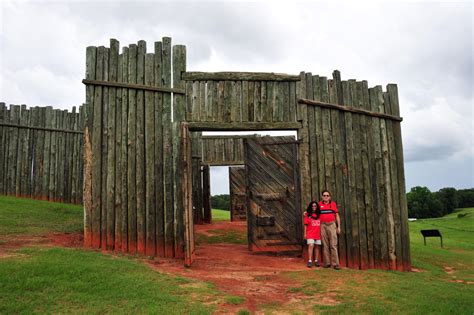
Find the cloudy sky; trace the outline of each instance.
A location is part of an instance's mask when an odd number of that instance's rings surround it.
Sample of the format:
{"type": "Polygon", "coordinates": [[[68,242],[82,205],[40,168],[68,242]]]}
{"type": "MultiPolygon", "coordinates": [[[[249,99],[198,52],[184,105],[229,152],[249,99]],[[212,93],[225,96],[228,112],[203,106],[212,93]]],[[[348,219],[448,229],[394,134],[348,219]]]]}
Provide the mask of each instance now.
{"type": "MultiPolygon", "coordinates": [[[[150,47],[164,36],[172,36],[174,44],[187,45],[188,71],[245,71],[297,73],[304,71],[330,77],[334,69],[340,70],[344,79],[368,80],[370,86],[397,83],[399,88],[405,158],[407,190],[416,185],[426,186],[434,191],[444,187],[468,188],[474,186],[473,67],[473,4],[469,2],[394,1],[383,3],[352,4],[348,2],[294,2],[290,5],[277,1],[220,1],[146,1],[1,1],[0,9],[0,100],[9,104],[46,105],[67,109],[84,103],[85,89],[81,82],[85,72],[85,50],[87,46],[109,45],[109,38],[117,38],[123,46],[145,39],[150,47]]],[[[227,170],[213,170],[213,194],[227,193],[227,170]]]]}

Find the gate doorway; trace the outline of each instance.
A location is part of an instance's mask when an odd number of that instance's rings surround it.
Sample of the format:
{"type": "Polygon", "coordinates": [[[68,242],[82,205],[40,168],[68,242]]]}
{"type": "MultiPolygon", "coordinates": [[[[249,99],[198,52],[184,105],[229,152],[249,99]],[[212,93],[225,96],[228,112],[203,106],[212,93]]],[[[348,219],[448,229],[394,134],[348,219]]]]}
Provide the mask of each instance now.
{"type": "MultiPolygon", "coordinates": [[[[287,135],[293,132],[283,131],[287,136],[259,136],[252,129],[254,136],[244,136],[244,149],[238,163],[229,162],[229,173],[239,164],[244,173],[244,190],[238,194],[244,196],[244,204],[246,209],[245,218],[247,222],[226,222],[231,225],[246,225],[248,249],[252,252],[288,253],[293,252],[301,253],[302,230],[298,159],[298,142],[295,138],[296,129],[293,136],[287,135]]],[[[186,223],[187,227],[185,241],[186,254],[185,265],[189,267],[195,259],[196,237],[195,222],[193,218],[193,194],[194,190],[192,176],[192,167],[183,167],[183,174],[183,195],[185,208],[186,223]],[[186,172],[189,176],[184,176],[186,172]]],[[[182,123],[183,141],[183,165],[196,164],[185,162],[193,160],[193,143],[198,139],[193,135],[207,130],[203,127],[195,128],[192,124],[182,123]]],[[[199,225],[198,231],[202,231],[203,227],[199,225]]],[[[204,157],[202,164],[205,165],[204,157]]],[[[218,224],[222,225],[222,221],[218,224]]]]}

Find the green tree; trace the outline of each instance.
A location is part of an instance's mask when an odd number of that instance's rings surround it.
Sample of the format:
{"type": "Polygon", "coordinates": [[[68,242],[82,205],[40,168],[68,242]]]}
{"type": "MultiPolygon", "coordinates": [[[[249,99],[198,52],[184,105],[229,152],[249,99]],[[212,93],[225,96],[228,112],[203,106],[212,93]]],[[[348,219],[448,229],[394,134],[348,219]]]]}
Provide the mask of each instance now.
{"type": "Polygon", "coordinates": [[[220,195],[216,195],[211,197],[211,202],[212,208],[224,210],[230,210],[230,196],[227,194],[222,194],[220,195]]]}
{"type": "Polygon", "coordinates": [[[453,212],[455,209],[459,207],[459,199],[458,194],[455,188],[449,187],[445,188],[443,188],[432,194],[441,202],[442,206],[442,214],[443,216],[453,212]]]}
{"type": "Polygon", "coordinates": [[[443,208],[442,204],[439,199],[436,198],[427,187],[416,186],[411,189],[409,193],[407,193],[407,199],[408,211],[409,217],[420,218],[424,218],[439,217],[443,215],[443,208]]]}

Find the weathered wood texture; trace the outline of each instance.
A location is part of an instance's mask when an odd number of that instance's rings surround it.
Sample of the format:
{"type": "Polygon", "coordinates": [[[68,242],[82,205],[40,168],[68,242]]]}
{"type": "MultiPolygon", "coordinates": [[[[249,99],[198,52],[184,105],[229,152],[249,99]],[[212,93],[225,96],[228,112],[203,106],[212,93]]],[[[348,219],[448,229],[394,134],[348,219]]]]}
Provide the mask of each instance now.
{"type": "Polygon", "coordinates": [[[332,194],[333,200],[337,202],[341,219],[341,233],[339,237],[339,253],[341,264],[349,268],[362,269],[375,268],[407,271],[411,269],[403,161],[403,151],[401,145],[401,137],[397,85],[389,84],[385,93],[380,86],[368,89],[367,81],[341,80],[340,71],[334,71],[332,79],[302,73],[298,96],[298,117],[303,123],[303,128],[299,132],[299,138],[304,141],[300,147],[300,162],[302,181],[302,201],[309,202],[306,198],[319,199],[322,191],[327,188],[332,194]]]}
{"type": "MultiPolygon", "coordinates": [[[[152,53],[147,53],[146,43],[142,41],[124,48],[119,53],[119,42],[112,39],[109,47],[88,47],[86,53],[86,99],[85,116],[83,120],[85,146],[84,167],[77,167],[84,170],[85,246],[134,254],[168,257],[184,257],[184,225],[181,177],[180,123],[184,120],[184,94],[185,86],[180,74],[185,71],[185,46],[171,46],[171,38],[164,37],[162,42],[156,42],[152,53]],[[172,91],[177,91],[172,102],[172,91]]],[[[55,161],[60,161],[56,152],[55,161]]]]}
{"type": "Polygon", "coordinates": [[[29,108],[25,105],[12,105],[8,108],[4,103],[0,103],[0,194],[37,199],[78,204],[82,203],[82,175],[81,171],[83,163],[82,153],[83,149],[82,129],[83,125],[82,106],[77,113],[75,107],[69,112],[61,110],[54,110],[50,107],[33,107],[29,108]]]}
{"type": "Polygon", "coordinates": [[[230,221],[245,221],[247,213],[246,202],[246,188],[245,167],[229,167],[229,182],[230,204],[230,221]]]}
{"type": "MultiPolygon", "coordinates": [[[[209,165],[236,165],[244,162],[243,136],[205,136],[195,139],[193,135],[200,131],[263,130],[296,130],[299,142],[297,148],[301,201],[305,206],[310,200],[319,199],[324,188],[330,190],[339,207],[342,231],[339,237],[339,253],[342,266],[353,268],[373,268],[410,270],[410,258],[398,94],[396,85],[389,84],[385,93],[380,86],[369,88],[366,81],[342,80],[340,72],[335,70],[331,79],[303,72],[299,76],[290,75],[251,73],[208,73],[186,72],[186,51],[184,46],[172,46],[170,37],[161,42],[154,43],[154,54],[147,54],[144,41],[128,46],[118,55],[118,41],[111,40],[111,48],[91,47],[87,48],[86,82],[96,82],[86,87],[87,104],[82,125],[87,126],[84,138],[86,145],[84,166],[77,166],[85,174],[85,233],[86,245],[125,252],[170,257],[181,257],[184,253],[184,236],[190,231],[184,220],[184,210],[192,204],[186,199],[192,191],[184,180],[192,181],[191,164],[197,169],[209,165]],[[189,149],[191,144],[199,153],[183,158],[183,148],[189,149]],[[201,157],[201,166],[196,161],[192,163],[194,155],[201,157]],[[105,81],[115,84],[95,84],[105,81]],[[188,134],[185,143],[183,132],[188,134]]],[[[44,146],[43,155],[33,154],[35,158],[49,160],[48,179],[28,178],[30,183],[43,182],[42,189],[49,198],[70,198],[73,194],[68,192],[77,180],[65,179],[69,174],[57,171],[75,165],[70,158],[60,159],[75,147],[71,142],[56,135],[47,128],[76,128],[63,112],[35,110],[22,119],[21,108],[9,111],[0,108],[0,117],[5,123],[20,124],[26,121],[44,129],[19,131],[11,126],[0,126],[0,139],[7,149],[0,157],[1,172],[8,182],[19,183],[22,194],[22,181],[16,174],[28,174],[24,168],[27,163],[17,156],[32,148],[31,143],[43,134],[50,136],[39,145],[44,146]],[[21,160],[19,167],[9,168],[7,162],[21,160]],[[57,186],[62,192],[55,192],[57,186]]],[[[0,188],[13,194],[19,192],[2,182],[0,188]]],[[[304,206],[297,212],[300,219],[304,206]]],[[[262,196],[265,201],[274,197],[262,196]]]]}
{"type": "Polygon", "coordinates": [[[295,138],[290,136],[280,137],[265,136],[245,139],[245,181],[247,201],[248,239],[249,249],[253,251],[300,251],[302,247],[302,219],[300,208],[299,175],[297,157],[297,143],[295,138]]]}

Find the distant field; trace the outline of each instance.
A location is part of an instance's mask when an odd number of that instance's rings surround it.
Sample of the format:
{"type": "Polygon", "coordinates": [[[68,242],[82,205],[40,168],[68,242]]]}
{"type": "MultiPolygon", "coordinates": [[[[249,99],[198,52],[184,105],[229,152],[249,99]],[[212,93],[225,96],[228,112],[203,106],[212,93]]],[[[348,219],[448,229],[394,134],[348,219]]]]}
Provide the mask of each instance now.
{"type": "Polygon", "coordinates": [[[219,221],[223,221],[225,220],[230,221],[230,211],[218,209],[212,209],[212,220],[219,221]]]}

